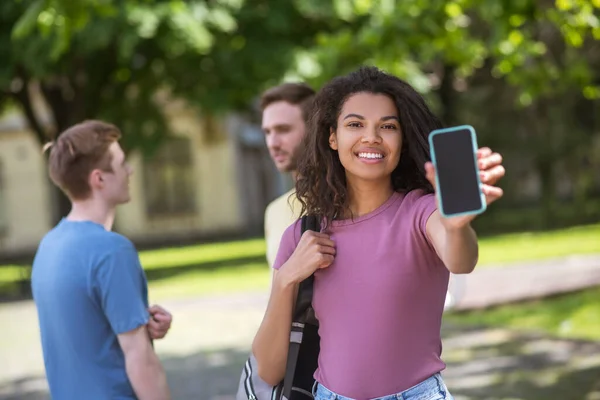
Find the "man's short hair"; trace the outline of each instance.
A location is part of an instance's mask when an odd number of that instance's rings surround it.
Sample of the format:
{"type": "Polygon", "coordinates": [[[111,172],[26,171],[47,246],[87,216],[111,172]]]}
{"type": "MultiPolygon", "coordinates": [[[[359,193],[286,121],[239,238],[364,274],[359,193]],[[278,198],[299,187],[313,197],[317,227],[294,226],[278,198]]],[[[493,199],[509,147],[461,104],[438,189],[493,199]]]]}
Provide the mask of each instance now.
{"type": "Polygon", "coordinates": [[[95,168],[110,172],[112,158],[109,152],[110,145],[121,138],[121,132],[116,126],[99,120],[86,120],[67,129],[50,145],[49,166],[49,174],[52,181],[72,200],[83,200],[89,197],[91,190],[89,183],[89,175],[95,168]]]}
{"type": "Polygon", "coordinates": [[[261,97],[260,106],[262,111],[271,104],[280,101],[284,101],[301,108],[304,120],[308,122],[309,111],[316,92],[308,85],[304,83],[285,83],[271,88],[264,92],[261,97]]]}

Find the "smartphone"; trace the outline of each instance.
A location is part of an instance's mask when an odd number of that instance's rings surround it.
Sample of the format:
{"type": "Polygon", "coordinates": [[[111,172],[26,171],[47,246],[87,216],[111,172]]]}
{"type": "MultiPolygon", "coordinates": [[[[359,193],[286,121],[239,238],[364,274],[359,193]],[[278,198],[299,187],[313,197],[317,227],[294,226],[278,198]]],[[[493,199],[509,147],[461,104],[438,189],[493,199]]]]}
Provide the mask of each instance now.
{"type": "Polygon", "coordinates": [[[476,134],[474,128],[468,125],[462,125],[432,131],[429,136],[431,158],[436,170],[436,193],[441,214],[445,217],[449,217],[483,213],[486,208],[485,196],[482,192],[476,153],[478,148],[476,134]]]}

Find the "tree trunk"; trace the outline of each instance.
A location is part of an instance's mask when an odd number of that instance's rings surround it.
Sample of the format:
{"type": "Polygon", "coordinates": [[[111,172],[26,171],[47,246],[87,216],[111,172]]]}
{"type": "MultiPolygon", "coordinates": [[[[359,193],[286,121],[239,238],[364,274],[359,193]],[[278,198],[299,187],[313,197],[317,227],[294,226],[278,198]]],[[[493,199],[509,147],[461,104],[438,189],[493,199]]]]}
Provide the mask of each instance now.
{"type": "Polygon", "coordinates": [[[23,83],[20,90],[12,93],[12,95],[16,101],[20,104],[29,126],[32,130],[42,147],[49,139],[47,130],[38,119],[35,112],[30,94],[30,79],[20,70],[19,75],[23,83]]]}
{"type": "MultiPolygon", "coordinates": [[[[76,105],[76,99],[80,98],[79,93],[76,93],[77,88],[69,86],[70,82],[64,76],[51,83],[43,83],[40,90],[50,106],[54,118],[57,136],[80,119],[84,119],[80,115],[81,105],[76,105]],[[72,91],[70,98],[65,98],[67,92],[72,91]]],[[[71,211],[71,203],[67,196],[57,187],[53,185],[53,222],[57,223],[71,211]]]]}
{"type": "MultiPolygon", "coordinates": [[[[22,88],[18,91],[12,93],[13,96],[21,106],[25,117],[30,128],[33,132],[41,146],[45,144],[50,140],[49,133],[52,129],[41,122],[36,114],[30,92],[30,79],[22,72],[20,76],[23,82],[22,88]]],[[[50,90],[47,89],[39,94],[45,96],[53,112],[54,119],[56,123],[55,130],[57,134],[61,132],[69,126],[69,109],[68,105],[63,99],[59,98],[61,92],[57,87],[50,90]],[[50,93],[50,97],[46,96],[50,93]]],[[[69,200],[63,192],[59,188],[52,184],[51,186],[52,214],[52,223],[56,223],[70,212],[71,208],[71,204],[69,200]]]]}
{"type": "Polygon", "coordinates": [[[532,135],[531,145],[536,149],[534,153],[534,163],[540,177],[542,200],[541,198],[542,214],[543,217],[542,228],[549,229],[556,225],[557,221],[556,208],[557,203],[556,198],[556,184],[555,163],[557,154],[554,148],[552,133],[552,128],[548,122],[548,115],[550,111],[549,103],[549,99],[539,98],[530,108],[531,117],[529,120],[529,129],[532,135]]]}
{"type": "Polygon", "coordinates": [[[542,213],[543,217],[542,226],[545,229],[550,229],[557,225],[556,204],[557,206],[556,197],[556,180],[553,165],[553,161],[543,156],[537,156],[536,165],[541,180],[542,206],[542,213]]]}
{"type": "Polygon", "coordinates": [[[448,64],[443,64],[443,73],[441,79],[440,86],[438,90],[439,99],[442,106],[441,114],[442,123],[446,126],[453,126],[457,120],[456,109],[456,92],[454,88],[455,71],[455,67],[448,64]]]}

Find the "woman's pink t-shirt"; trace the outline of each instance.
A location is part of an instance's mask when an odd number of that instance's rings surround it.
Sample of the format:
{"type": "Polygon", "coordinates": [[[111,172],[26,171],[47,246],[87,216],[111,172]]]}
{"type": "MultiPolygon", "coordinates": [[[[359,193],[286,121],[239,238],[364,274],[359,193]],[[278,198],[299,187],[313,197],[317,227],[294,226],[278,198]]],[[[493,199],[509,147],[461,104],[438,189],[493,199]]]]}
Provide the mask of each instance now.
{"type": "MultiPolygon", "coordinates": [[[[442,351],[440,329],[449,273],[436,253],[426,234],[426,221],[436,209],[435,195],[412,191],[408,193],[395,193],[375,211],[351,220],[334,221],[327,231],[336,245],[337,254],[331,266],[315,273],[313,306],[320,324],[321,346],[318,369],[315,374],[317,381],[332,391],[344,396],[359,399],[373,398],[401,392],[417,384],[445,368],[440,356],[442,351]]],[[[285,230],[273,268],[279,269],[293,253],[300,239],[301,228],[299,220],[285,230]]]]}

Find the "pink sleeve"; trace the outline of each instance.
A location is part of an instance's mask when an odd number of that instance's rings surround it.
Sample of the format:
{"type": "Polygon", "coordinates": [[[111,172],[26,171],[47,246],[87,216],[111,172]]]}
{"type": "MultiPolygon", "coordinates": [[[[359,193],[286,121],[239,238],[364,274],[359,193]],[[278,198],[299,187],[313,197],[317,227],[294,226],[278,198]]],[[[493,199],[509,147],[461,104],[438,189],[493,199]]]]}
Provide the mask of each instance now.
{"type": "Polygon", "coordinates": [[[413,191],[408,195],[412,195],[414,199],[413,207],[413,211],[415,220],[415,224],[426,238],[428,238],[426,230],[426,225],[429,218],[437,208],[437,204],[435,194],[424,194],[420,191],[413,191]]]}
{"type": "Polygon", "coordinates": [[[273,264],[273,268],[278,270],[291,256],[295,250],[298,243],[300,239],[301,233],[301,220],[299,219],[291,225],[284,231],[278,250],[277,255],[273,264]]]}

